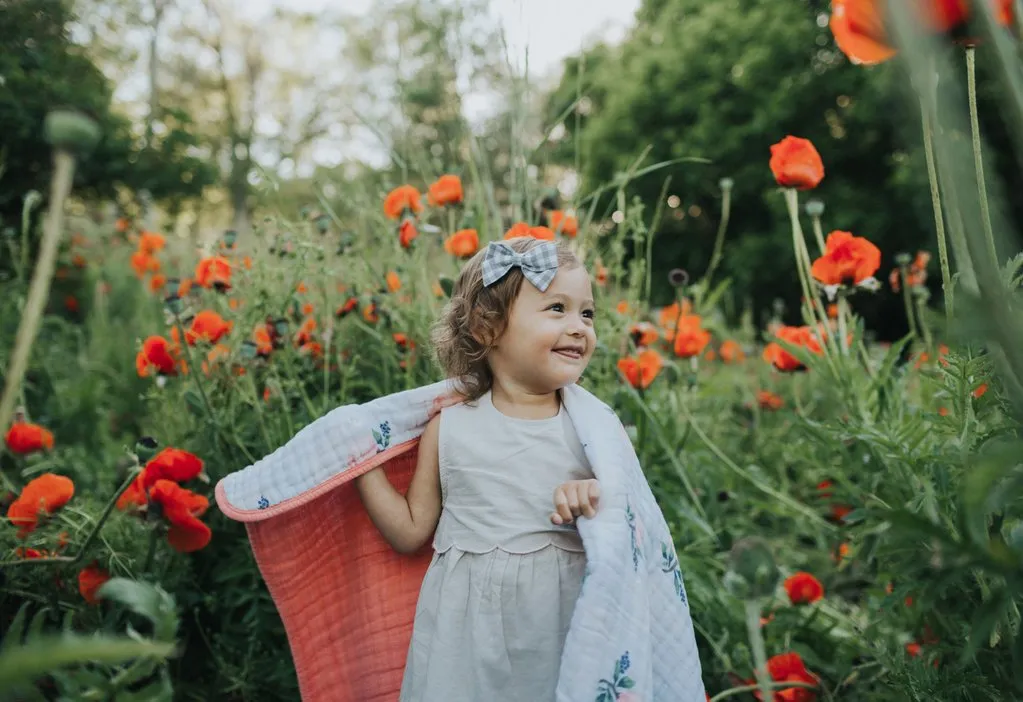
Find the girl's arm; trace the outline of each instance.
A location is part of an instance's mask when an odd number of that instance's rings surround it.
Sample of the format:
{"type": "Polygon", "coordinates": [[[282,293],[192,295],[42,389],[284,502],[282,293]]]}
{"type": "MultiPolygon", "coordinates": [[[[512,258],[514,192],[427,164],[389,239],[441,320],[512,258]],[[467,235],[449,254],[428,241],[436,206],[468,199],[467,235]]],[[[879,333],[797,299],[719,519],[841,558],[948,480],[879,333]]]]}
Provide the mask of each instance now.
{"type": "Polygon", "coordinates": [[[416,470],[406,494],[402,495],[392,485],[381,468],[374,469],[359,477],[355,481],[364,505],[372,521],[389,544],[399,553],[410,554],[419,550],[435,530],[441,511],[441,497],[438,442],[440,414],[428,423],[420,440],[416,470]]]}

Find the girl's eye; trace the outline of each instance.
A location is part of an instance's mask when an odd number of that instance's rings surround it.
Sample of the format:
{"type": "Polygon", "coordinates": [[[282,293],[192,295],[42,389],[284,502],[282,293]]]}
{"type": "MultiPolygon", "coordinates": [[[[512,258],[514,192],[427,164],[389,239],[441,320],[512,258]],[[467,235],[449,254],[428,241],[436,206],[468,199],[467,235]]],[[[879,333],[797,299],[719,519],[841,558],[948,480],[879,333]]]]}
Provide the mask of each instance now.
{"type": "Polygon", "coordinates": [[[548,308],[548,310],[559,312],[564,312],[565,308],[564,303],[552,303],[548,308]]]}
{"type": "Polygon", "coordinates": [[[595,310],[585,310],[582,315],[586,318],[591,319],[591,320],[595,318],[595,310]]]}

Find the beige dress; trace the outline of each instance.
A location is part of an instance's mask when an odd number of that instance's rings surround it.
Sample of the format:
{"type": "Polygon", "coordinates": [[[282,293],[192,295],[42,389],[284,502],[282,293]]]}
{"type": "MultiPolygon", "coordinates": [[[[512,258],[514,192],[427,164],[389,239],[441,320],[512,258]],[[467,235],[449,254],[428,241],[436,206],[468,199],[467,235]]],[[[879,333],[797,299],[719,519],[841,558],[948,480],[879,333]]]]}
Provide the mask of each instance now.
{"type": "Polygon", "coordinates": [[[550,521],[555,487],[566,481],[593,478],[582,447],[564,407],[556,417],[539,420],[516,419],[502,414],[493,405],[489,392],[474,405],[462,404],[442,410],[439,432],[439,463],[443,508],[434,540],[435,555],[422,583],[400,698],[401,702],[553,702],[562,649],[585,569],[585,553],[575,526],[555,526],[550,521]]]}

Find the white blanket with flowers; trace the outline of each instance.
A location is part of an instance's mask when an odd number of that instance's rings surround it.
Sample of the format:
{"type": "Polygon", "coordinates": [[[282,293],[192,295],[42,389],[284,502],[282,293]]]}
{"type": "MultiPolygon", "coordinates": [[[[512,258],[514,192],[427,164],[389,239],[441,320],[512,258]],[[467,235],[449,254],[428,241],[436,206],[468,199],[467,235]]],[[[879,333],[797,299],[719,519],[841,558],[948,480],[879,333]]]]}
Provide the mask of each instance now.
{"type": "MultiPolygon", "coordinates": [[[[665,520],[648,485],[628,435],[612,409],[583,388],[574,385],[564,389],[564,405],[575,426],[595,476],[601,482],[601,500],[597,516],[577,522],[587,555],[587,570],[566,640],[557,692],[557,702],[702,702],[706,699],[689,606],[673,542],[665,520]]],[[[450,383],[445,382],[394,394],[364,404],[339,407],[303,429],[288,444],[248,468],[226,477],[217,487],[217,498],[227,515],[247,521],[259,519],[258,511],[274,512],[321,487],[338,474],[364,463],[369,456],[418,437],[443,398],[451,393],[450,383]]]]}

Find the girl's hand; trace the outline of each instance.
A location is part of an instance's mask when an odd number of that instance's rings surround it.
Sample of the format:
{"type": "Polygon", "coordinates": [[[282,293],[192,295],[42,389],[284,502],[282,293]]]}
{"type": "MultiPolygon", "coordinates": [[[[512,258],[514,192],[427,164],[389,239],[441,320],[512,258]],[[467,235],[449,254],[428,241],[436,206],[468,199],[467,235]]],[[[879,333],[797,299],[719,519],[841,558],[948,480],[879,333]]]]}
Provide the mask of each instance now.
{"type": "Polygon", "coordinates": [[[597,511],[600,494],[599,482],[595,479],[569,481],[557,487],[553,496],[553,501],[555,509],[550,518],[552,523],[556,525],[570,524],[577,516],[593,517],[597,511]]]}

